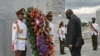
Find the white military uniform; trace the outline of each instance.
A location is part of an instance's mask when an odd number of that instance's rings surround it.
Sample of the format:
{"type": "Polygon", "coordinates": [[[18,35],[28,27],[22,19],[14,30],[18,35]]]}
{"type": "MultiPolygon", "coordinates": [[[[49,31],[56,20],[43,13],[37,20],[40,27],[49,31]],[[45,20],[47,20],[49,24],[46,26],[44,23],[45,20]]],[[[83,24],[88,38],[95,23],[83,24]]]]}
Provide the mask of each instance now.
{"type": "Polygon", "coordinates": [[[19,33],[17,30],[17,28],[16,23],[13,23],[12,28],[12,44],[14,45],[13,48],[14,51],[19,50],[25,50],[26,44],[26,40],[21,40],[24,39],[28,38],[27,37],[27,28],[24,22],[23,22],[19,20],[17,20],[17,23],[20,29],[22,29],[22,33],[19,33]],[[19,39],[20,37],[21,39],[19,39]]]}
{"type": "Polygon", "coordinates": [[[96,23],[92,23],[92,25],[98,32],[98,34],[91,28],[91,35],[96,34],[94,35],[98,35],[99,33],[99,25],[96,23]]]}
{"type": "Polygon", "coordinates": [[[49,26],[51,29],[52,30],[48,33],[53,36],[52,38],[53,44],[54,42],[54,33],[55,35],[54,24],[51,22],[49,22],[49,26]]]}
{"type": "Polygon", "coordinates": [[[64,27],[62,27],[58,29],[58,33],[61,41],[62,39],[62,42],[65,37],[66,29],[65,27],[64,27]]]}

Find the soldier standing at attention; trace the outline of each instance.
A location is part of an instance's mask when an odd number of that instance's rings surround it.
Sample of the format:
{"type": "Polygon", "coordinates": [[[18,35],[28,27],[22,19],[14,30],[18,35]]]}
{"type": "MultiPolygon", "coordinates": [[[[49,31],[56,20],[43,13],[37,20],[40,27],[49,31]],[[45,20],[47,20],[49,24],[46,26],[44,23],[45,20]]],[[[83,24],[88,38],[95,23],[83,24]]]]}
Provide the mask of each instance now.
{"type": "Polygon", "coordinates": [[[91,33],[92,42],[93,50],[97,50],[98,44],[98,40],[97,42],[98,38],[99,30],[99,25],[94,21],[96,20],[93,16],[92,21],[90,25],[91,33]]]}
{"type": "Polygon", "coordinates": [[[27,34],[27,29],[26,25],[23,21],[24,17],[24,13],[25,9],[23,8],[18,11],[16,13],[18,19],[13,23],[12,28],[12,48],[15,53],[15,56],[26,56],[26,52],[27,48],[26,46],[27,34]]]}

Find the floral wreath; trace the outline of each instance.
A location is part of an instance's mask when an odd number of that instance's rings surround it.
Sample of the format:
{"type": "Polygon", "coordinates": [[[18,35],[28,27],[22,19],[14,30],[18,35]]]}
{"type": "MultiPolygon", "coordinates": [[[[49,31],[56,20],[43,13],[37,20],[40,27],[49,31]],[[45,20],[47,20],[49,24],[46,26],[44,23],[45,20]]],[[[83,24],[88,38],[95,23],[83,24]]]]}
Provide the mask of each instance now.
{"type": "Polygon", "coordinates": [[[51,39],[49,35],[50,34],[46,34],[50,31],[49,23],[45,16],[39,9],[31,7],[29,7],[25,13],[26,15],[25,20],[26,20],[25,24],[26,23],[28,30],[28,34],[30,38],[30,42],[32,50],[32,54],[34,54],[36,56],[53,56],[54,54],[53,55],[54,51],[54,44],[53,44],[51,39]]]}

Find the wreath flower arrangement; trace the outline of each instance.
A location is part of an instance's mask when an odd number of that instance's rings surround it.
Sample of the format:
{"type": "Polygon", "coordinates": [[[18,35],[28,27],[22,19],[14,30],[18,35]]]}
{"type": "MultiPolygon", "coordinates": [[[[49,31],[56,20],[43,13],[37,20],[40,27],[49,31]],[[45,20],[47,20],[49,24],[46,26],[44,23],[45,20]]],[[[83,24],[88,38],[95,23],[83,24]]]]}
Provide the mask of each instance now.
{"type": "Polygon", "coordinates": [[[50,38],[49,34],[46,33],[49,33],[50,30],[49,23],[46,17],[39,9],[31,7],[29,7],[25,13],[26,14],[25,21],[26,19],[26,23],[28,30],[28,34],[30,38],[30,42],[32,50],[32,54],[34,54],[36,56],[53,56],[54,54],[53,55],[54,51],[54,44],[52,42],[52,38],[50,38]]]}

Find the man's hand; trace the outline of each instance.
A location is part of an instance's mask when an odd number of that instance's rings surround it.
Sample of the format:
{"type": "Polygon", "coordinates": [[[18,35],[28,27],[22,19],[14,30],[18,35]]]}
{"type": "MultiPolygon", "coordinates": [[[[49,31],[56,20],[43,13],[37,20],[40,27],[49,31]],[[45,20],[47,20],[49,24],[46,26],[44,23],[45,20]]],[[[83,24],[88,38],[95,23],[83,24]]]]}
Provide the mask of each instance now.
{"type": "Polygon", "coordinates": [[[71,45],[69,45],[69,49],[71,50],[73,46],[71,45]]]}
{"type": "Polygon", "coordinates": [[[17,51],[17,48],[15,44],[14,43],[13,41],[12,43],[11,46],[12,44],[12,49],[13,51],[17,51]]]}
{"type": "Polygon", "coordinates": [[[12,45],[12,49],[13,51],[17,51],[17,50],[14,45],[13,43],[12,45]]]}

